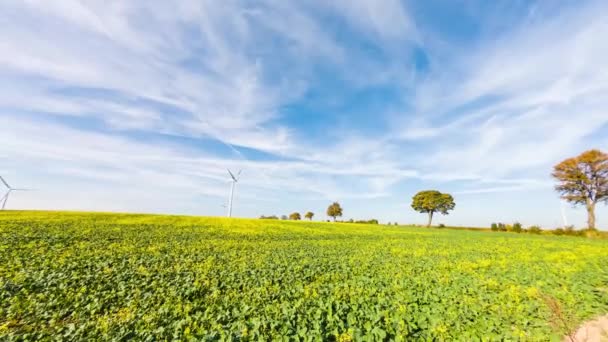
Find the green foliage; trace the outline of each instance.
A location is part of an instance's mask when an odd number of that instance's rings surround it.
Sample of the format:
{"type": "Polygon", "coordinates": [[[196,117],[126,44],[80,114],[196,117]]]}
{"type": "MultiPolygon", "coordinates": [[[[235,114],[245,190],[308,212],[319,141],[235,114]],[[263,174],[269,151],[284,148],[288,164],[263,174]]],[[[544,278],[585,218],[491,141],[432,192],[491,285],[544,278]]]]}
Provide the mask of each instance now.
{"type": "Polygon", "coordinates": [[[456,206],[453,197],[449,194],[443,194],[440,192],[435,190],[419,191],[413,198],[411,206],[413,209],[421,213],[428,213],[429,215],[428,227],[431,226],[433,214],[437,212],[446,215],[456,206]]]}
{"type": "Polygon", "coordinates": [[[512,227],[511,231],[515,232],[516,233],[521,233],[522,231],[522,227],[521,223],[517,222],[515,222],[512,227]]]}
{"type": "Polygon", "coordinates": [[[294,212],[289,215],[289,219],[292,220],[301,220],[301,216],[298,212],[294,212]]]}
{"type": "Polygon", "coordinates": [[[576,230],[572,224],[563,228],[558,228],[554,230],[550,231],[553,235],[563,235],[581,237],[602,238],[606,238],[608,235],[605,233],[601,233],[596,230],[586,229],[576,230]]]}
{"type": "Polygon", "coordinates": [[[267,219],[276,220],[279,218],[275,215],[269,216],[265,216],[263,215],[259,217],[261,218],[259,219],[267,219]]]}
{"type": "Polygon", "coordinates": [[[603,201],[608,201],[608,154],[602,152],[598,150],[589,150],[576,157],[570,158],[563,161],[555,166],[552,175],[558,182],[556,190],[562,194],[562,198],[570,202],[577,204],[586,204],[590,201],[595,203],[603,201]]]}
{"type": "Polygon", "coordinates": [[[574,226],[573,225],[569,225],[569,226],[564,227],[564,231],[565,235],[575,235],[577,234],[574,226]]]}
{"type": "Polygon", "coordinates": [[[327,209],[327,216],[332,217],[335,222],[336,218],[337,217],[341,217],[343,213],[343,209],[342,208],[338,202],[333,202],[327,209]]]}
{"type": "Polygon", "coordinates": [[[364,224],[379,224],[378,220],[376,219],[372,219],[368,220],[358,220],[353,223],[364,224]]]}
{"type": "MultiPolygon", "coordinates": [[[[527,229],[523,229],[522,225],[518,222],[516,222],[512,225],[506,225],[502,223],[492,223],[491,227],[491,231],[506,231],[518,233],[542,234],[542,229],[538,226],[532,226],[527,229]]],[[[564,235],[564,230],[562,229],[557,232],[552,231],[553,234],[560,235],[564,235]]]]}
{"type": "Polygon", "coordinates": [[[281,220],[288,220],[288,216],[286,215],[281,215],[281,220]]]}
{"type": "Polygon", "coordinates": [[[582,236],[589,238],[602,238],[605,236],[600,231],[593,229],[587,229],[581,232],[584,234],[582,236]]]}
{"type": "Polygon", "coordinates": [[[438,225],[438,228],[445,228],[445,224],[442,223],[438,225]]]}
{"type": "Polygon", "coordinates": [[[312,219],[314,215],[314,213],[310,211],[309,211],[305,214],[305,218],[310,219],[308,220],[312,220],[312,219]]]}
{"type": "Polygon", "coordinates": [[[582,321],[608,311],[608,297],[605,292],[608,269],[608,241],[565,237],[498,234],[470,231],[320,223],[140,215],[119,215],[36,212],[0,212],[0,341],[210,341],[227,340],[376,341],[380,340],[437,341],[521,340],[532,341],[561,340],[564,328],[551,326],[552,311],[545,298],[552,298],[575,326],[582,321]]]}

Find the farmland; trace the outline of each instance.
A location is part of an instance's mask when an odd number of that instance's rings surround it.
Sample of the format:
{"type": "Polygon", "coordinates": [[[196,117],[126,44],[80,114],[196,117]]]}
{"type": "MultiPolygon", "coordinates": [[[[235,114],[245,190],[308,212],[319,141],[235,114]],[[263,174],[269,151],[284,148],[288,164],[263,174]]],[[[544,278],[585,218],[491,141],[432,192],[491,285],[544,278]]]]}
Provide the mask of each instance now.
{"type": "Polygon", "coordinates": [[[608,312],[608,241],[568,237],[351,224],[140,215],[37,212],[0,212],[0,340],[106,340],[110,339],[163,340],[279,339],[289,337],[304,340],[491,340],[538,340],[557,339],[580,322],[608,312]]]}

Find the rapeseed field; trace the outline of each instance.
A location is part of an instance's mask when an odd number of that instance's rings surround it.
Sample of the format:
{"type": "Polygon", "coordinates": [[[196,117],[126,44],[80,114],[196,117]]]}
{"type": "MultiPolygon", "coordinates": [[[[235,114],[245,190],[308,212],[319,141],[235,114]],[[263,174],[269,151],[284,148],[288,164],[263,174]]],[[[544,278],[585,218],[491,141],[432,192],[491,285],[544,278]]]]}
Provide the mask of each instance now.
{"type": "Polygon", "coordinates": [[[529,341],[558,340],[582,321],[608,312],[608,241],[561,236],[548,236],[354,224],[119,214],[0,211],[0,341],[73,340],[85,341],[104,340],[303,340],[371,341],[380,340],[525,340],[529,341]]]}

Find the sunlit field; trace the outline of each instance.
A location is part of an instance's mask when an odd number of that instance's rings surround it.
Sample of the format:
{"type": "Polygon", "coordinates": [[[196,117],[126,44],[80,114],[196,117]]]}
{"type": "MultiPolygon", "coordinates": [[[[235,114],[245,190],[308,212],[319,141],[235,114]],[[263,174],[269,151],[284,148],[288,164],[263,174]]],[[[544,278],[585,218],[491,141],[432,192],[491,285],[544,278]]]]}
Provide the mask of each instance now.
{"type": "Polygon", "coordinates": [[[0,340],[172,340],[272,340],[290,337],[301,340],[528,340],[558,339],[586,319],[608,312],[608,241],[569,237],[355,224],[136,215],[0,211],[0,340]]]}

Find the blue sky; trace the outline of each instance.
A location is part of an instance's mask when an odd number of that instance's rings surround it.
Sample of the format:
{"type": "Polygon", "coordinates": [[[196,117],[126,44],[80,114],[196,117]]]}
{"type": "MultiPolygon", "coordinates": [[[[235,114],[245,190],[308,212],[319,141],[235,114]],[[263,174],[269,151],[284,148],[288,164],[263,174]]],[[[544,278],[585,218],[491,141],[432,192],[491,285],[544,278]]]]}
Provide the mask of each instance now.
{"type": "MultiPolygon", "coordinates": [[[[448,224],[486,226],[495,220],[553,227],[561,224],[560,202],[550,177],[551,167],[559,161],[591,148],[608,149],[608,3],[604,1],[406,1],[390,0],[222,1],[186,0],[173,3],[162,1],[8,1],[0,4],[0,173],[15,186],[37,188],[35,192],[13,193],[8,208],[95,210],[224,215],[229,188],[226,168],[244,170],[236,193],[235,215],[245,217],[313,210],[321,220],[330,201],[343,203],[345,218],[373,218],[404,223],[425,223],[425,216],[410,209],[411,198],[418,190],[437,189],[455,195],[456,211],[435,221],[448,224]]],[[[582,227],[586,219],[583,210],[566,207],[569,222],[582,227]]],[[[598,226],[608,227],[608,206],[597,207],[598,226]]]]}

